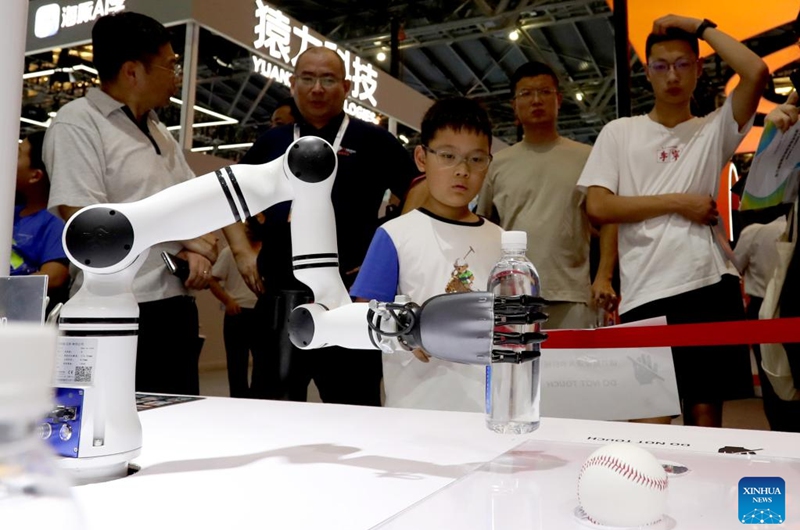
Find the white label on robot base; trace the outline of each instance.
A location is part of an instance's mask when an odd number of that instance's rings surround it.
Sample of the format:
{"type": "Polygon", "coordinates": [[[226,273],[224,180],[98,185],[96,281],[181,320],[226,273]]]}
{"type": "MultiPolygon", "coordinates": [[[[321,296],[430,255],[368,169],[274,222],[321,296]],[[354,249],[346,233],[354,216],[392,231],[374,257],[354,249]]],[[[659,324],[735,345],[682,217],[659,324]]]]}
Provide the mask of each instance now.
{"type": "MultiPolygon", "coordinates": [[[[545,341],[542,345],[542,395],[541,404],[543,416],[579,419],[606,420],[621,420],[676,415],[680,413],[675,372],[670,348],[585,349],[581,350],[556,349],[548,350],[545,341]]],[[[634,323],[626,326],[665,325],[667,320],[663,317],[634,323]]]]}
{"type": "Polygon", "coordinates": [[[73,385],[74,384],[90,386],[93,384],[93,375],[96,359],[98,339],[94,338],[83,338],[61,337],[58,344],[57,363],[55,373],[55,386],[73,385]]]}

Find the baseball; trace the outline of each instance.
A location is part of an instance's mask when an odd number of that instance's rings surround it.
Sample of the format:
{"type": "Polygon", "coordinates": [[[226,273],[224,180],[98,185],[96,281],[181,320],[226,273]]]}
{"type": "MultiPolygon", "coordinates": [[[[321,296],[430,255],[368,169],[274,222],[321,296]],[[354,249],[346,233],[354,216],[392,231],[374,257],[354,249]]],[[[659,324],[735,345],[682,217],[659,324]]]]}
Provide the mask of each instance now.
{"type": "Polygon", "coordinates": [[[663,517],[666,503],[668,481],[666,472],[653,455],[646,450],[634,445],[618,443],[604,446],[592,453],[582,466],[578,480],[578,502],[592,523],[605,526],[620,527],[640,527],[657,523],[663,517]]]}

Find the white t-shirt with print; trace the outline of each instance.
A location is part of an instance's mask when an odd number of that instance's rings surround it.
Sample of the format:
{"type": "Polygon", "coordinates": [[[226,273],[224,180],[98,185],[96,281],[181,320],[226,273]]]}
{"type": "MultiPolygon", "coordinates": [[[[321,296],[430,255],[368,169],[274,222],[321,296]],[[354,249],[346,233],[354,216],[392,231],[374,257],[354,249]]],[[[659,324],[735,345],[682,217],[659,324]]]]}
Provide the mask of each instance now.
{"type": "MultiPolygon", "coordinates": [[[[431,297],[448,292],[473,291],[485,291],[492,268],[501,256],[500,244],[502,228],[484,219],[474,223],[461,223],[444,219],[422,209],[412,211],[386,223],[377,230],[355,282],[350,291],[351,296],[382,301],[393,301],[396,294],[409,295],[413,301],[421,305],[431,297]]],[[[397,352],[382,356],[386,406],[454,411],[483,412],[485,399],[485,367],[443,361],[433,358],[427,363],[420,362],[409,352],[397,352]]]]}
{"type": "MultiPolygon", "coordinates": [[[[733,116],[732,99],[728,98],[723,106],[705,117],[691,119],[672,128],[659,124],[646,115],[615,120],[604,127],[595,144],[578,183],[580,189],[585,190],[592,186],[605,187],[620,197],[637,197],[676,193],[702,194],[716,197],[720,171],[733,154],[752,124],[752,119],[741,131],[733,116]]],[[[679,214],[670,214],[635,223],[619,224],[619,245],[621,288],[621,314],[649,302],[698,289],[718,282],[722,275],[729,272],[725,259],[717,247],[710,227],[692,222],[679,214]]]]}

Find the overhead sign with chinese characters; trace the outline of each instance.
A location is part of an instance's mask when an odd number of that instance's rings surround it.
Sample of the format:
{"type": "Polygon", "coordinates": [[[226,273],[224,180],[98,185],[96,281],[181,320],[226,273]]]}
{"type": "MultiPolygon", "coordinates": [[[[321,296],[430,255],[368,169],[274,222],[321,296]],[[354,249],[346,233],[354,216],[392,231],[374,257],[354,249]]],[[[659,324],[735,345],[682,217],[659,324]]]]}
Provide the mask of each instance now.
{"type": "Polygon", "coordinates": [[[345,102],[345,111],[358,118],[377,123],[379,119],[376,113],[362,106],[368,105],[375,109],[379,108],[376,93],[378,86],[378,72],[373,65],[347,50],[339,48],[337,44],[326,40],[314,33],[305,25],[294,22],[278,9],[266,4],[261,0],[255,0],[255,10],[256,24],[254,28],[255,38],[253,42],[254,48],[265,55],[266,59],[253,54],[253,71],[288,86],[291,73],[287,68],[295,68],[298,57],[309,48],[323,46],[337,52],[344,64],[346,77],[351,83],[350,101],[345,102]]]}
{"type": "Polygon", "coordinates": [[[26,55],[60,47],[67,47],[90,41],[93,23],[102,16],[126,11],[145,13],[167,25],[190,19],[192,1],[166,0],[29,0],[26,46],[26,55]]]}
{"type": "Polygon", "coordinates": [[[424,113],[431,104],[431,100],[371,64],[364,57],[360,57],[330,41],[262,0],[238,0],[226,2],[219,0],[29,0],[26,55],[85,43],[91,40],[92,22],[103,15],[121,10],[146,14],[168,26],[192,21],[250,50],[253,54],[252,71],[288,86],[296,57],[310,46],[325,46],[336,51],[343,59],[352,88],[344,109],[350,114],[368,121],[375,121],[378,113],[391,117],[408,126],[418,130],[424,113]],[[37,23],[37,11],[43,8],[41,12],[37,23]]]}
{"type": "Polygon", "coordinates": [[[376,111],[418,131],[423,115],[432,103],[430,99],[370,63],[365,56],[359,57],[282,12],[266,0],[240,0],[225,3],[223,14],[220,0],[193,0],[192,18],[200,24],[254,52],[257,57],[253,59],[252,70],[286,85],[294,68],[292,61],[302,50],[314,45],[326,46],[337,51],[343,59],[353,86],[344,110],[359,117],[359,109],[370,112],[376,111]]]}

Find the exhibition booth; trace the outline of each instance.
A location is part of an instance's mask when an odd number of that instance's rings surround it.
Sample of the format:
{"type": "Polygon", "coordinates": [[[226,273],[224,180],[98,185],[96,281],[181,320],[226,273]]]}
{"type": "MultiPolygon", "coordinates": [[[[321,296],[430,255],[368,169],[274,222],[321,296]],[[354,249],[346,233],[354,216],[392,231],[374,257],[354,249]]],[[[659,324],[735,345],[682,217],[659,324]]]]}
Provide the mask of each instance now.
{"type": "MultiPolygon", "coordinates": [[[[351,115],[380,124],[395,132],[399,124],[417,131],[423,113],[430,104],[430,100],[374,66],[370,57],[361,57],[337,46],[302,23],[292,19],[268,3],[259,1],[177,0],[166,2],[155,0],[97,0],[82,2],[75,0],[34,0],[29,3],[26,48],[26,81],[41,79],[49,85],[51,93],[60,88],[65,91],[83,83],[96,83],[96,74],[90,66],[91,49],[85,46],[91,41],[92,22],[104,14],[126,11],[139,12],[152,17],[172,29],[175,40],[174,47],[183,60],[182,98],[174,104],[180,109],[180,123],[166,123],[181,132],[181,142],[186,150],[210,146],[197,145],[185,131],[214,127],[248,128],[265,120],[254,118],[262,101],[268,113],[280,99],[288,96],[289,79],[297,56],[310,46],[323,46],[339,51],[353,85],[344,109],[351,115]],[[184,110],[194,107],[195,113],[184,110]]],[[[38,100],[30,102],[44,108],[51,97],[56,107],[69,98],[69,94],[53,95],[40,93],[38,100]]]]}
{"type": "MultiPolygon", "coordinates": [[[[247,527],[293,529],[522,529],[533,530],[601,528],[580,511],[576,489],[587,457],[601,446],[614,443],[643,447],[654,455],[669,478],[664,514],[650,529],[738,529],[745,523],[782,524],[782,528],[800,529],[800,446],[797,434],[544,417],[538,430],[528,435],[499,435],[487,429],[482,414],[203,397],[185,399],[139,395],[142,449],[133,461],[127,477],[73,487],[87,530],[192,528],[197,530],[247,527]],[[770,495],[770,519],[753,519],[752,500],[743,498],[739,482],[748,477],[779,477],[785,485],[782,495],[770,495]]],[[[41,80],[41,99],[55,103],[59,98],[48,78],[62,73],[76,95],[94,82],[81,51],[73,55],[78,60],[40,69],[55,49],[85,46],[93,19],[123,9],[147,13],[172,27],[183,26],[184,90],[171,114],[183,148],[195,153],[243,150],[236,129],[259,119],[258,101],[283,96],[293,58],[309,44],[335,45],[262,1],[182,0],[53,0],[29,2],[26,80],[41,80]],[[228,57],[203,54],[203,38],[227,40],[234,44],[228,57]],[[232,128],[215,137],[196,130],[232,128]],[[210,60],[228,70],[214,72],[210,60]],[[233,99],[219,97],[233,90],[233,99]]],[[[430,101],[357,57],[342,51],[355,83],[346,107],[353,115],[379,121],[395,132],[400,126],[416,129],[430,101]]],[[[661,381],[641,382],[632,373],[621,377],[618,372],[639,353],[620,352],[620,364],[612,366],[589,349],[558,354],[572,363],[550,357],[550,371],[581,372],[582,377],[563,375],[551,387],[572,390],[572,406],[579,409],[604,387],[618,387],[611,399],[625,406],[643,402],[620,384],[660,386],[670,406],[678,398],[665,384],[665,373],[651,367],[661,381]]],[[[618,496],[618,510],[630,509],[636,500],[618,496]]],[[[37,127],[47,126],[47,114],[27,120],[37,127]]],[[[20,17],[21,8],[4,13],[20,17]]]]}
{"type": "MultiPolygon", "coordinates": [[[[248,1],[223,2],[216,0],[94,0],[90,10],[87,2],[68,0],[34,0],[29,3],[21,123],[21,137],[46,127],[59,108],[99,82],[91,61],[91,30],[93,21],[104,14],[125,11],[139,12],[151,16],[167,26],[173,34],[173,46],[184,62],[181,93],[172,99],[172,104],[159,112],[160,118],[178,137],[190,166],[197,175],[207,174],[238,160],[269,125],[272,111],[280,101],[290,96],[288,85],[295,57],[309,46],[322,45],[334,49],[338,47],[302,23],[283,14],[280,9],[264,2],[248,1]]],[[[339,50],[353,86],[345,107],[347,113],[387,128],[406,143],[415,134],[431,100],[374,66],[370,57],[360,57],[346,50],[339,50]]],[[[200,370],[225,369],[222,329],[223,312],[217,300],[206,290],[197,295],[204,344],[200,370]]]]}

